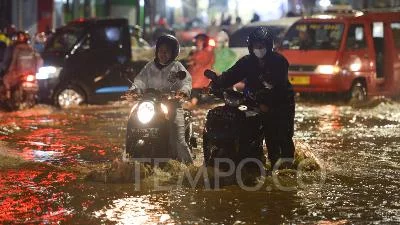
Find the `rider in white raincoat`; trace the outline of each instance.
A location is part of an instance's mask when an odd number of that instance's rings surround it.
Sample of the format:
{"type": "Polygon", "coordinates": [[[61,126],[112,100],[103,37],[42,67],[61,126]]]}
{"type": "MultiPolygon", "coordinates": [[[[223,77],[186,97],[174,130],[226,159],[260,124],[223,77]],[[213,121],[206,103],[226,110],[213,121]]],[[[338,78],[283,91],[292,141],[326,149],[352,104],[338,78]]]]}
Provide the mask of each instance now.
{"type": "MultiPolygon", "coordinates": [[[[171,35],[163,35],[157,40],[156,47],[155,59],[146,64],[139,74],[136,77],[131,89],[142,90],[149,88],[151,88],[165,92],[176,91],[177,95],[190,96],[192,85],[192,79],[190,74],[180,62],[175,60],[179,53],[179,44],[176,38],[171,35]],[[182,80],[177,79],[173,75],[180,71],[186,71],[186,77],[182,80]]],[[[171,158],[175,158],[183,162],[187,162],[191,163],[193,162],[190,150],[185,140],[184,110],[181,105],[174,105],[174,109],[170,110],[175,113],[169,116],[171,122],[170,135],[170,140],[171,158]]]]}

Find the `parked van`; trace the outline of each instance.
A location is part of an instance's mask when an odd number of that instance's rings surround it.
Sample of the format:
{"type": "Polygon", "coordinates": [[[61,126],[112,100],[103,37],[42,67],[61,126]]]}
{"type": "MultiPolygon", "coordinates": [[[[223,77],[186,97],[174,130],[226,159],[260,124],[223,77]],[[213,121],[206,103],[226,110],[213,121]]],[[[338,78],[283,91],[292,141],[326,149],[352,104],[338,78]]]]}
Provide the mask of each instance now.
{"type": "Polygon", "coordinates": [[[365,100],[367,96],[379,95],[390,96],[400,95],[400,12],[365,12],[353,11],[349,13],[318,15],[301,19],[292,25],[283,39],[282,45],[279,50],[288,60],[290,64],[289,71],[290,82],[293,84],[295,91],[302,93],[345,93],[350,99],[360,101],[365,100]]]}
{"type": "Polygon", "coordinates": [[[72,22],[65,26],[58,29],[49,40],[42,55],[44,62],[44,67],[40,68],[37,76],[40,91],[39,96],[41,101],[48,101],[62,107],[77,105],[84,102],[92,103],[119,98],[122,92],[126,91],[130,86],[129,82],[120,76],[118,72],[111,70],[114,65],[122,64],[130,61],[132,57],[131,52],[130,36],[128,22],[126,19],[87,19],[72,22]]]}

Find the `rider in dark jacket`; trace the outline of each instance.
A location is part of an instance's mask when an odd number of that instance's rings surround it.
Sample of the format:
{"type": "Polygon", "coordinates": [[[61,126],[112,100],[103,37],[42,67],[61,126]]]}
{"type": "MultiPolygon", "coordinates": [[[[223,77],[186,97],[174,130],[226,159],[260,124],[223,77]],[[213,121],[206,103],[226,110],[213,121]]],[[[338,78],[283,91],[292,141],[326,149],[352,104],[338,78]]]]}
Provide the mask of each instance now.
{"type": "Polygon", "coordinates": [[[273,51],[273,36],[269,29],[259,27],[248,36],[248,44],[249,54],[238,60],[231,68],[221,74],[218,78],[212,85],[215,88],[227,88],[243,80],[245,81],[245,92],[249,97],[253,98],[258,102],[263,115],[264,131],[268,153],[268,157],[273,167],[279,158],[288,158],[293,159],[295,147],[292,139],[294,132],[294,123],[295,107],[294,94],[292,86],[288,80],[288,68],[289,64],[285,57],[273,51]]]}

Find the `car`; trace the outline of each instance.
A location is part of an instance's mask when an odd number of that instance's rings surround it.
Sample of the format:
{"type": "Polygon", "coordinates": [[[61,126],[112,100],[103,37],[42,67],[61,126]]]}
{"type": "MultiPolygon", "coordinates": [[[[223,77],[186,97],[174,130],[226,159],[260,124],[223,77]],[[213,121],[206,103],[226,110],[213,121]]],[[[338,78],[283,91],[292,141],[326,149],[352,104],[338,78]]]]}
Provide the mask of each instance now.
{"type": "Polygon", "coordinates": [[[184,27],[174,27],[174,30],[176,30],[176,36],[181,46],[193,46],[193,40],[195,36],[201,33],[205,33],[206,31],[207,25],[200,19],[196,18],[191,20],[184,25],[184,27]]]}
{"type": "Polygon", "coordinates": [[[289,78],[296,92],[303,93],[330,93],[343,95],[353,102],[361,102],[366,100],[368,96],[384,95],[390,97],[400,95],[400,47],[400,11],[375,12],[371,11],[350,11],[337,13],[332,12],[314,15],[297,21],[286,33],[279,50],[288,60],[290,64],[289,71],[289,78]]]}
{"type": "MultiPolygon", "coordinates": [[[[85,19],[74,21],[58,29],[51,37],[46,44],[42,57],[44,61],[44,66],[40,68],[36,76],[39,86],[39,90],[38,97],[40,102],[53,104],[62,108],[72,107],[83,103],[96,104],[111,101],[119,100],[122,94],[128,90],[131,84],[124,76],[121,76],[125,66],[129,66],[131,73],[131,81],[148,62],[154,59],[154,48],[148,46],[140,47],[136,47],[130,43],[132,40],[127,19],[85,19]]],[[[178,58],[184,62],[191,48],[183,48],[178,58]]]]}
{"type": "MultiPolygon", "coordinates": [[[[132,61],[133,56],[142,55],[150,55],[151,53],[136,52],[135,48],[131,48],[131,37],[127,19],[81,19],[72,22],[56,30],[46,44],[42,57],[44,61],[44,66],[40,68],[36,75],[39,85],[39,92],[38,96],[40,102],[50,103],[63,108],[74,106],[84,103],[102,103],[112,100],[118,100],[122,94],[130,87],[130,83],[125,78],[120,76],[119,65],[128,64],[134,64],[136,69],[135,73],[138,73],[148,60],[144,60],[132,61]]],[[[147,51],[153,52],[151,48],[146,48],[147,51]]]]}

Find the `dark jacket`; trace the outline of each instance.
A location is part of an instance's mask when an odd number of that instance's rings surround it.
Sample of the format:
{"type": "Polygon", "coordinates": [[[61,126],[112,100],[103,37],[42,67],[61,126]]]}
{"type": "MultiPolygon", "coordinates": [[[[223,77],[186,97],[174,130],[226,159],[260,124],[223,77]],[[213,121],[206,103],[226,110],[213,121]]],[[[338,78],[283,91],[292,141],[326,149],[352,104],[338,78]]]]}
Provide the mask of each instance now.
{"type": "Polygon", "coordinates": [[[14,45],[10,45],[5,49],[2,61],[0,63],[0,71],[3,71],[3,73],[6,73],[11,63],[15,46],[14,45]]]}
{"type": "Polygon", "coordinates": [[[255,96],[260,91],[266,88],[265,87],[262,82],[272,85],[272,89],[265,92],[268,96],[264,96],[260,103],[264,103],[273,107],[292,104],[294,92],[292,86],[288,80],[288,68],[289,64],[285,57],[280,54],[275,52],[270,52],[263,59],[265,63],[264,70],[259,65],[257,57],[251,54],[245,56],[240,59],[229,69],[221,74],[215,85],[221,88],[227,88],[245,79],[245,90],[255,96]]]}

